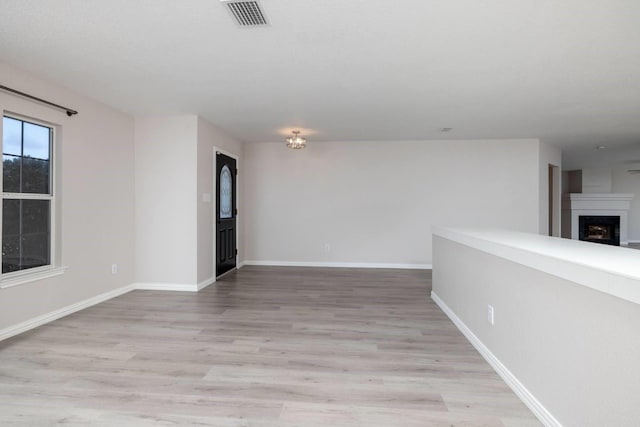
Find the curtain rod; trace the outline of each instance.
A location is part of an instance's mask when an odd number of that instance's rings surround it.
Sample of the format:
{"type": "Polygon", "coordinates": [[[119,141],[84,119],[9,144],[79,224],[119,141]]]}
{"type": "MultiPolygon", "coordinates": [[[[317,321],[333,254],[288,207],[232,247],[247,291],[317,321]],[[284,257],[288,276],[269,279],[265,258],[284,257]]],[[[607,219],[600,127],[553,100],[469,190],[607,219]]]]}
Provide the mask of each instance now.
{"type": "Polygon", "coordinates": [[[68,116],[72,116],[78,114],[78,111],[59,105],[31,95],[25,93],[5,86],[0,85],[0,89],[6,91],[16,94],[20,96],[25,97],[50,106],[65,111],[68,116]]]}

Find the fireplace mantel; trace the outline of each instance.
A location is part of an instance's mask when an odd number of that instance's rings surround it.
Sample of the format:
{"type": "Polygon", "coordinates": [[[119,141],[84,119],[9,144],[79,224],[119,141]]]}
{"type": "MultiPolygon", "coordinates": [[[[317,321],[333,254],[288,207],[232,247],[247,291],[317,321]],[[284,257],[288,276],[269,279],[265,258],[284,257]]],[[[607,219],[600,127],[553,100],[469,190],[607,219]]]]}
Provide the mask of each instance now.
{"type": "Polygon", "coordinates": [[[563,210],[571,215],[563,215],[563,218],[570,218],[571,230],[571,238],[579,240],[579,216],[620,216],[620,245],[628,245],[628,212],[635,194],[617,193],[572,193],[563,195],[563,210]]]}

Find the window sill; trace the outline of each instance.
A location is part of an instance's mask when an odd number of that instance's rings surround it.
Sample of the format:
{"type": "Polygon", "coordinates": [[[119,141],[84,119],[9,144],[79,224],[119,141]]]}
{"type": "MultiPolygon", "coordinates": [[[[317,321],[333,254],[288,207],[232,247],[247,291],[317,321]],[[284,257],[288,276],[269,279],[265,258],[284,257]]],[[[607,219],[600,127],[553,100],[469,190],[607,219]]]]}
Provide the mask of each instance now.
{"type": "Polygon", "coordinates": [[[27,271],[21,272],[15,275],[8,275],[0,280],[0,289],[3,289],[31,282],[49,278],[64,274],[67,268],[65,265],[60,267],[47,267],[33,271],[27,271]]]}

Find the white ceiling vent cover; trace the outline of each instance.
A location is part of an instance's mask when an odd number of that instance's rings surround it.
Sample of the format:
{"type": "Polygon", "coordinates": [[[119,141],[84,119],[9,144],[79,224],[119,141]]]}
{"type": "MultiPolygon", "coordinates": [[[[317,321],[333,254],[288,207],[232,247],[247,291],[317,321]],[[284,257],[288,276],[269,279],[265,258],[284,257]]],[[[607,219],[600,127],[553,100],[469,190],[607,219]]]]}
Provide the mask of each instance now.
{"type": "Polygon", "coordinates": [[[262,10],[258,1],[230,0],[219,0],[226,5],[229,11],[233,16],[239,26],[243,27],[264,26],[268,25],[265,15],[262,10]]]}

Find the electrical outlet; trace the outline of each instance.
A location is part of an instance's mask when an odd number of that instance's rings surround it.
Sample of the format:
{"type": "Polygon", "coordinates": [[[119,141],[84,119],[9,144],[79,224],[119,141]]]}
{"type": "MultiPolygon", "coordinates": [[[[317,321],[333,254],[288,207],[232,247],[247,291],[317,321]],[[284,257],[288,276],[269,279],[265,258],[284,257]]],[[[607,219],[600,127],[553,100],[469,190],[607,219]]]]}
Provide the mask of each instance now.
{"type": "Polygon", "coordinates": [[[118,273],[118,268],[117,264],[112,264],[111,269],[111,273],[115,275],[116,274],[118,273]]]}
{"type": "Polygon", "coordinates": [[[488,305],[487,318],[488,321],[490,325],[494,325],[494,308],[492,305],[488,305]]]}
{"type": "Polygon", "coordinates": [[[331,253],[331,244],[329,243],[325,243],[325,252],[329,253],[330,251],[331,253]]]}

